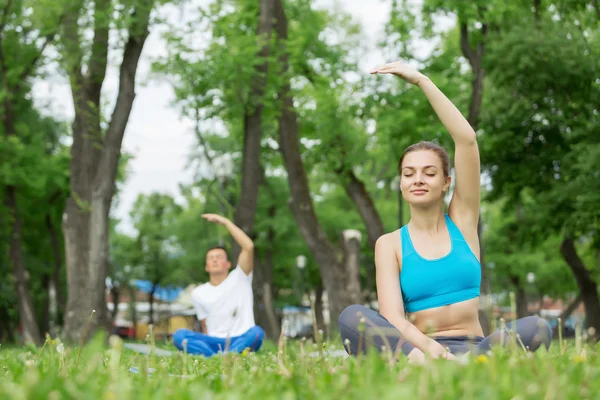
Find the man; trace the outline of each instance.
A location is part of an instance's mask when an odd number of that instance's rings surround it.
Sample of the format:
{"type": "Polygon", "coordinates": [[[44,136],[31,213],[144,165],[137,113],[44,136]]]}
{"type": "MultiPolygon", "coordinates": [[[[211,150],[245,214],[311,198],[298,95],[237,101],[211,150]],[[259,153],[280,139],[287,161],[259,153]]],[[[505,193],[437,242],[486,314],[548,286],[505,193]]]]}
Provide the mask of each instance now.
{"type": "Polygon", "coordinates": [[[226,218],[215,214],[203,214],[202,217],[211,222],[225,226],[241,249],[236,268],[229,272],[232,265],[224,248],[219,246],[209,249],[206,255],[206,270],[209,275],[209,281],[197,287],[192,291],[191,295],[201,327],[202,333],[195,332],[187,329],[179,329],[174,333],[173,338],[174,345],[180,350],[184,350],[184,341],[188,353],[209,356],[222,352],[241,352],[247,349],[255,352],[261,347],[265,332],[255,324],[253,310],[253,298],[252,285],[254,246],[252,240],[238,227],[226,218]]]}

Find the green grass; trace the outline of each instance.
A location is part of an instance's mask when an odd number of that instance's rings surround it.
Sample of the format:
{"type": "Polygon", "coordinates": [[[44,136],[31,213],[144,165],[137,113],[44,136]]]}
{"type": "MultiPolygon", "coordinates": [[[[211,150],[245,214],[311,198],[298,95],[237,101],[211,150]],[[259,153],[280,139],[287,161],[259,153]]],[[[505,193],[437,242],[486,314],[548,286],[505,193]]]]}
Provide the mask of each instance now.
{"type": "MultiPolygon", "coordinates": [[[[600,361],[596,349],[590,345],[553,343],[550,350],[527,354],[518,350],[508,351],[498,348],[489,356],[470,359],[463,363],[433,359],[425,366],[410,365],[403,356],[394,362],[392,354],[370,354],[360,358],[344,358],[308,357],[307,353],[319,349],[314,343],[288,342],[279,349],[268,341],[258,353],[221,355],[209,359],[181,354],[175,357],[156,357],[141,355],[122,348],[121,340],[111,340],[107,347],[101,335],[82,349],[78,364],[79,348],[66,348],[60,353],[61,342],[47,343],[43,349],[29,347],[0,349],[0,363],[2,370],[0,381],[0,398],[15,399],[282,399],[506,399],[596,399],[600,391],[600,361]],[[151,377],[145,374],[146,367],[157,368],[151,377]],[[140,368],[139,374],[127,372],[132,365],[140,368]],[[168,374],[184,375],[188,378],[174,377],[168,374]]],[[[165,344],[159,343],[159,348],[168,348],[165,344]]]]}

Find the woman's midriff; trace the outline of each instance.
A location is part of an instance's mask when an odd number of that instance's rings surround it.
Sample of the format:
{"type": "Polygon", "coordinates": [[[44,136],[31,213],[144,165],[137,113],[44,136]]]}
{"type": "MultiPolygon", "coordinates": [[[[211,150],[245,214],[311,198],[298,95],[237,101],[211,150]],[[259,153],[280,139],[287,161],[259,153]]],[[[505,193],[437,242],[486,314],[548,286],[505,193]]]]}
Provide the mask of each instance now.
{"type": "Polygon", "coordinates": [[[420,330],[424,333],[430,336],[460,336],[464,335],[471,336],[483,336],[483,332],[479,320],[478,310],[479,308],[479,298],[477,298],[445,306],[419,311],[408,315],[408,319],[420,330]]]}

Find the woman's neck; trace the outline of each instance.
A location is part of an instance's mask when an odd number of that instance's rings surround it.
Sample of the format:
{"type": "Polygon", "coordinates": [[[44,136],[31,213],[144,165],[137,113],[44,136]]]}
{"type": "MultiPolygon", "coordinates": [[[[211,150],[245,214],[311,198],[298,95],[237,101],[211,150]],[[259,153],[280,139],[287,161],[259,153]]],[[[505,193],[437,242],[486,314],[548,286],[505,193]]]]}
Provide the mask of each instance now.
{"type": "Polygon", "coordinates": [[[441,205],[437,204],[433,206],[421,208],[419,207],[411,207],[411,216],[409,224],[413,231],[417,231],[433,235],[437,234],[445,226],[444,221],[444,214],[441,209],[441,205]]]}

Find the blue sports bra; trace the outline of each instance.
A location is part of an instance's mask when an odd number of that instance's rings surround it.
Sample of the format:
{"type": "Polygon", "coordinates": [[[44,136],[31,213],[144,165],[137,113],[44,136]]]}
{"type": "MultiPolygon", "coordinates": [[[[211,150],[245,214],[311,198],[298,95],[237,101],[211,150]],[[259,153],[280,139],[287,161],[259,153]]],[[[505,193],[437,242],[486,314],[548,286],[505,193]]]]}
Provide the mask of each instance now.
{"type": "Polygon", "coordinates": [[[400,276],[400,284],[406,312],[411,313],[427,309],[444,306],[478,297],[480,293],[481,273],[480,263],[471,250],[460,231],[447,214],[445,216],[446,225],[451,239],[451,250],[447,255],[437,259],[429,260],[424,258],[417,253],[412,243],[407,225],[403,226],[400,231],[402,248],[402,266],[400,276]]]}

